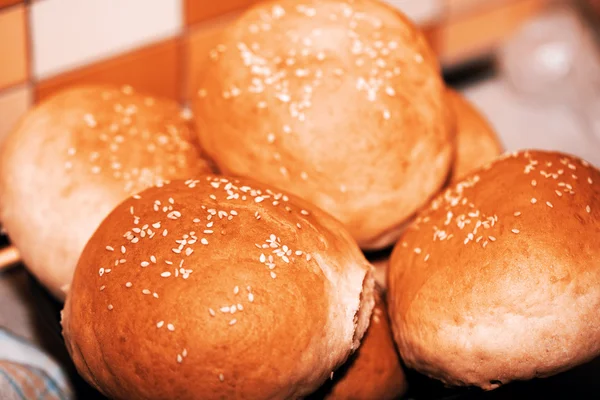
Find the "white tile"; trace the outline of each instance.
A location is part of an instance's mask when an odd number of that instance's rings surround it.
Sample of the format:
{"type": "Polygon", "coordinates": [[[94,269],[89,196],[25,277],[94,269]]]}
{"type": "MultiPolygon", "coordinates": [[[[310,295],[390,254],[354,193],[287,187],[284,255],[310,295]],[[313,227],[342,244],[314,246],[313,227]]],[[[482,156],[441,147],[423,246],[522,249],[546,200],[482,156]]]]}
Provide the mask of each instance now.
{"type": "Polygon", "coordinates": [[[415,23],[419,25],[425,25],[437,19],[443,13],[444,1],[438,0],[384,0],[384,2],[389,4],[400,10],[406,15],[415,23]]]}
{"type": "Polygon", "coordinates": [[[33,70],[35,77],[39,79],[45,78],[152,42],[174,36],[181,32],[183,24],[182,0],[46,0],[32,3],[30,13],[32,34],[33,70]]]}

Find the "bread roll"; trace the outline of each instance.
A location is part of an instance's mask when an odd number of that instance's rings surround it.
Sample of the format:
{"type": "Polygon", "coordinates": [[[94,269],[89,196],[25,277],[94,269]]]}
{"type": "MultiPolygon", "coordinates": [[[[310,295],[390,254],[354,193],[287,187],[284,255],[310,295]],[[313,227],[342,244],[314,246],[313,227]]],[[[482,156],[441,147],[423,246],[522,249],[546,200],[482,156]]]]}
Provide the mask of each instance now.
{"type": "Polygon", "coordinates": [[[334,373],[333,378],[309,399],[346,400],[390,400],[399,398],[408,390],[408,384],[398,356],[392,336],[382,289],[376,285],[375,296],[375,304],[369,327],[358,350],[347,363],[334,373]]]}
{"type": "Polygon", "coordinates": [[[67,347],[81,375],[108,397],[116,399],[278,399],[299,398],[316,390],[357,347],[368,325],[373,306],[373,280],[370,266],[351,237],[336,220],[308,203],[247,179],[230,179],[208,175],[197,180],[179,181],[148,189],[122,203],[104,220],[87,245],[78,263],[63,315],[63,331],[67,347]]]}
{"type": "Polygon", "coordinates": [[[471,174],[438,196],[405,233],[394,249],[388,273],[388,302],[395,339],[406,365],[451,385],[475,385],[489,390],[511,381],[550,376],[600,356],[600,204],[600,172],[584,161],[565,154],[539,151],[525,151],[508,155],[471,174]]]}
{"type": "Polygon", "coordinates": [[[231,174],[254,177],[296,194],[310,201],[341,220],[363,249],[377,249],[392,244],[399,235],[397,227],[440,189],[449,172],[453,149],[453,124],[438,63],[423,34],[398,11],[378,1],[309,0],[299,3],[294,0],[258,3],[226,29],[204,70],[195,72],[201,76],[193,103],[201,143],[220,169],[231,174]]]}
{"type": "Polygon", "coordinates": [[[188,122],[175,102],[134,93],[131,87],[88,86],[73,88],[60,92],[33,108],[7,137],[0,151],[0,218],[12,242],[18,249],[27,267],[57,298],[63,300],[78,258],[85,244],[104,217],[118,204],[131,194],[162,180],[193,177],[210,169],[195,147],[196,139],[188,122]]]}
{"type": "Polygon", "coordinates": [[[493,128],[481,113],[465,98],[457,92],[449,88],[447,91],[447,97],[450,104],[455,115],[456,131],[456,153],[452,171],[452,175],[451,180],[454,182],[461,178],[472,171],[486,164],[502,153],[502,147],[498,138],[493,128]]]}

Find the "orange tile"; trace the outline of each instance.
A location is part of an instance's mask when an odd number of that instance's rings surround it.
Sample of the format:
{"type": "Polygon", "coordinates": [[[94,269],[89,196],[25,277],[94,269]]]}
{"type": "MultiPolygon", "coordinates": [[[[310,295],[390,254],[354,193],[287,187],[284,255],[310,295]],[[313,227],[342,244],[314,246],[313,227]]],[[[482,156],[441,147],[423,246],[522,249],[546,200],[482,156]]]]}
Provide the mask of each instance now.
{"type": "Polygon", "coordinates": [[[0,0],[0,8],[6,7],[9,6],[23,2],[25,0],[0,0]]]}
{"type": "Polygon", "coordinates": [[[485,9],[490,9],[505,5],[512,2],[517,2],[522,0],[443,0],[445,8],[446,14],[451,17],[479,12],[485,9]]]}
{"type": "Polygon", "coordinates": [[[0,64],[0,89],[20,83],[24,82],[27,77],[27,58],[25,5],[19,5],[4,10],[0,10],[0,53],[2,56],[2,61],[0,64]]]}
{"type": "Polygon", "coordinates": [[[106,60],[40,82],[35,89],[35,100],[39,101],[59,89],[76,84],[91,83],[128,84],[140,91],[179,100],[180,86],[181,47],[178,39],[172,39],[155,44],[106,60]]]}
{"type": "Polygon", "coordinates": [[[546,0],[521,0],[517,1],[508,1],[497,7],[482,10],[477,13],[465,15],[460,18],[447,20],[441,28],[441,42],[439,50],[439,55],[443,63],[447,65],[456,63],[485,52],[489,51],[499,44],[506,36],[511,34],[521,24],[544,9],[550,1],[546,0]]]}
{"type": "Polygon", "coordinates": [[[191,25],[204,20],[228,13],[229,12],[245,8],[252,4],[257,2],[259,0],[185,0],[184,6],[185,14],[185,20],[187,25],[191,25]]]}
{"type": "Polygon", "coordinates": [[[23,85],[16,87],[0,92],[0,144],[7,133],[13,129],[15,125],[21,117],[27,110],[31,103],[31,91],[29,85],[23,85]]]}
{"type": "Polygon", "coordinates": [[[240,14],[236,13],[197,26],[190,31],[185,39],[185,67],[184,90],[183,97],[186,101],[192,97],[192,91],[196,86],[196,80],[204,62],[208,59],[209,51],[218,44],[219,35],[225,27],[235,19],[240,14]]]}

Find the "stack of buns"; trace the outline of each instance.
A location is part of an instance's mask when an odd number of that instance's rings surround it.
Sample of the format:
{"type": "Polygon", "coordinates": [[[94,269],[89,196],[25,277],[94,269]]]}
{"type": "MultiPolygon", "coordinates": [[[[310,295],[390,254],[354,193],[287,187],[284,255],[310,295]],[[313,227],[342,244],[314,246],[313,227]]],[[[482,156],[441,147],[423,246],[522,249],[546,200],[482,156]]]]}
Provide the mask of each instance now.
{"type": "Polygon", "coordinates": [[[257,3],[224,30],[195,82],[192,117],[170,101],[137,94],[130,88],[92,86],[69,89],[38,105],[22,121],[0,150],[0,218],[26,266],[60,300],[66,299],[61,319],[66,347],[81,376],[102,394],[112,399],[396,399],[409,392],[418,399],[419,387],[412,387],[406,367],[452,386],[475,386],[489,391],[512,381],[554,375],[600,356],[600,211],[600,171],[584,161],[568,155],[531,150],[505,154],[493,128],[469,101],[445,85],[435,55],[418,28],[397,10],[376,0],[282,0],[257,3]],[[376,250],[377,263],[366,260],[376,250]]]}

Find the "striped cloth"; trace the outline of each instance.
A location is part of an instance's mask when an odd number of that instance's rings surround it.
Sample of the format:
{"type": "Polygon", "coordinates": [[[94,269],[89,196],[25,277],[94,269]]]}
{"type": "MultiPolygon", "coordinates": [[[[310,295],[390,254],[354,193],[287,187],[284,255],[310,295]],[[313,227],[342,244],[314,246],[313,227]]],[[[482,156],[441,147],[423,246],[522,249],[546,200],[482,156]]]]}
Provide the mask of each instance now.
{"type": "Polygon", "coordinates": [[[21,338],[0,328],[0,399],[5,400],[73,400],[74,396],[66,373],[57,362],[35,346],[21,338]]]}

